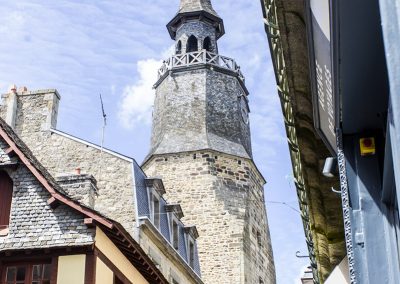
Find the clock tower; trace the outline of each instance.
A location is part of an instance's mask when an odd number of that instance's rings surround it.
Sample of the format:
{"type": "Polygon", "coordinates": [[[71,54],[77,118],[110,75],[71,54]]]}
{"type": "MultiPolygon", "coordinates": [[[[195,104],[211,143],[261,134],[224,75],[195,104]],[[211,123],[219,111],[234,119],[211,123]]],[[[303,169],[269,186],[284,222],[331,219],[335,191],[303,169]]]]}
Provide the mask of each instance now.
{"type": "Polygon", "coordinates": [[[158,72],[158,80],[155,84],[156,92],[150,153],[142,166],[148,175],[162,177],[166,190],[166,196],[169,202],[180,202],[185,216],[185,223],[195,224],[199,230],[198,247],[203,281],[208,284],[223,283],[275,283],[275,274],[272,251],[266,213],[263,187],[265,181],[252,159],[249,116],[248,91],[245,85],[245,80],[240,68],[233,59],[220,55],[218,49],[218,39],[225,34],[223,22],[213,8],[210,0],[181,0],[179,11],[167,26],[170,35],[175,42],[175,55],[165,60],[158,72]]]}

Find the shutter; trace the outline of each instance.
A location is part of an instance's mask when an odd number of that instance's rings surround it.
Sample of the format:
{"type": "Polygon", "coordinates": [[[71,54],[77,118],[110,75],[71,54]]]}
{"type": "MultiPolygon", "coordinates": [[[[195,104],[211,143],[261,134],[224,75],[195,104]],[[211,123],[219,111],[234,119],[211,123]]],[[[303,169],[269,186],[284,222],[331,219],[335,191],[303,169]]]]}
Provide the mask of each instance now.
{"type": "Polygon", "coordinates": [[[8,175],[8,174],[1,170],[0,175],[0,227],[6,225],[4,226],[8,226],[9,224],[11,205],[13,189],[13,185],[12,181],[8,175]]]}

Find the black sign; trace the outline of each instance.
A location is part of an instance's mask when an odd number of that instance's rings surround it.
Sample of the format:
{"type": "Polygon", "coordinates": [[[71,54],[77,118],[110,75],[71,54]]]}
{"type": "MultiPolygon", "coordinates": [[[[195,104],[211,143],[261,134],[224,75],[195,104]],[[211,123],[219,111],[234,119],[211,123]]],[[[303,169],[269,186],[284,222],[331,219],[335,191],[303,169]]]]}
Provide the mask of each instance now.
{"type": "MultiPolygon", "coordinates": [[[[333,94],[332,74],[331,43],[329,39],[321,26],[321,22],[330,19],[318,19],[309,5],[309,40],[312,82],[314,117],[314,124],[319,134],[332,153],[336,153],[336,133],[335,110],[335,102],[333,94]]],[[[320,18],[322,14],[329,18],[329,11],[322,13],[317,13],[320,18]]],[[[321,1],[329,1],[327,0],[318,0],[321,1]]]]}

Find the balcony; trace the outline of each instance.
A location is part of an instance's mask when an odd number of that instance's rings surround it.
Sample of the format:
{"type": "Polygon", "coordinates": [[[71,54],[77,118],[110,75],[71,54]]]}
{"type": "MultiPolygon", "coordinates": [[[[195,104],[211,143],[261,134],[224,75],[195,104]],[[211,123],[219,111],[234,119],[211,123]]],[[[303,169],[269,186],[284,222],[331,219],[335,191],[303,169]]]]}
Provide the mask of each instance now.
{"type": "Polygon", "coordinates": [[[164,61],[162,66],[158,71],[158,78],[159,80],[165,76],[169,71],[185,67],[190,67],[204,64],[230,71],[236,74],[239,80],[244,84],[245,79],[239,67],[233,59],[213,53],[209,52],[205,50],[200,51],[181,54],[175,55],[171,57],[164,61]]]}

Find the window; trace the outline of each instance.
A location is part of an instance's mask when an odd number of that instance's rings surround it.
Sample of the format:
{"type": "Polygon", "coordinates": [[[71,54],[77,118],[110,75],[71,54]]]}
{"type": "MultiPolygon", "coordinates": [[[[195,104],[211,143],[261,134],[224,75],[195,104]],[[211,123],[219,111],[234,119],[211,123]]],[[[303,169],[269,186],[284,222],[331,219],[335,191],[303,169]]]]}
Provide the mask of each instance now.
{"type": "Polygon", "coordinates": [[[212,48],[211,43],[210,37],[206,37],[204,40],[203,45],[203,49],[208,50],[206,51],[211,51],[212,48]]]}
{"type": "Polygon", "coordinates": [[[179,40],[176,46],[176,54],[181,54],[182,50],[182,42],[179,40]]]}
{"type": "Polygon", "coordinates": [[[12,181],[6,172],[2,171],[0,171],[0,236],[8,233],[8,229],[10,218],[10,214],[12,198],[13,188],[13,183],[12,181]]]}
{"type": "Polygon", "coordinates": [[[198,51],[198,43],[197,38],[193,35],[191,35],[188,40],[187,45],[186,52],[193,52],[198,51]]]}
{"type": "Polygon", "coordinates": [[[50,284],[51,274],[51,264],[27,264],[23,265],[11,265],[6,267],[5,272],[5,284],[50,284]]]}
{"type": "Polygon", "coordinates": [[[190,240],[189,241],[189,251],[188,256],[189,266],[193,268],[194,266],[195,251],[194,242],[190,240]]]}
{"type": "Polygon", "coordinates": [[[153,208],[153,223],[155,227],[160,228],[160,203],[158,198],[153,194],[152,196],[153,200],[152,204],[153,208]]]}
{"type": "Polygon", "coordinates": [[[172,221],[172,242],[173,246],[177,251],[179,248],[179,227],[176,221],[172,221]]]}
{"type": "Polygon", "coordinates": [[[257,242],[259,247],[263,246],[262,245],[262,239],[261,234],[258,230],[257,232],[257,242]]]}

